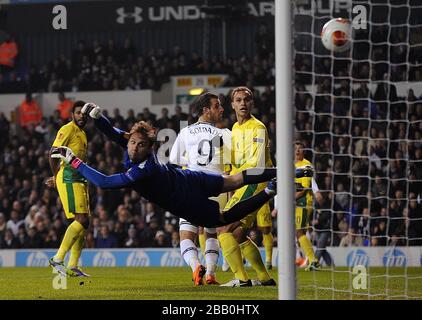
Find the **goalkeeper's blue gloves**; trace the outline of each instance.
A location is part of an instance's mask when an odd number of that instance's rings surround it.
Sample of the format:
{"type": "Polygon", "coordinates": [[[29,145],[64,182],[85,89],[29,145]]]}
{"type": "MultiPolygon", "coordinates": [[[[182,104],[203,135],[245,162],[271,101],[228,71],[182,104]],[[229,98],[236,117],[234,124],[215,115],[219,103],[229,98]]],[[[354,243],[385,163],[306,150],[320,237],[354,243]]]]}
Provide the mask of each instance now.
{"type": "Polygon", "coordinates": [[[93,103],[86,103],[82,108],[81,110],[82,114],[88,115],[92,118],[95,119],[99,119],[101,116],[102,112],[100,107],[93,103]]]}
{"type": "Polygon", "coordinates": [[[308,177],[312,177],[313,175],[313,170],[312,166],[304,166],[306,167],[301,167],[296,169],[295,173],[295,177],[297,178],[308,177]]]}
{"type": "Polygon", "coordinates": [[[63,146],[59,146],[61,147],[56,147],[52,148],[51,153],[51,158],[57,158],[63,160],[66,164],[70,164],[74,169],[77,169],[83,162],[82,160],[76,157],[70,148],[63,146]]]}

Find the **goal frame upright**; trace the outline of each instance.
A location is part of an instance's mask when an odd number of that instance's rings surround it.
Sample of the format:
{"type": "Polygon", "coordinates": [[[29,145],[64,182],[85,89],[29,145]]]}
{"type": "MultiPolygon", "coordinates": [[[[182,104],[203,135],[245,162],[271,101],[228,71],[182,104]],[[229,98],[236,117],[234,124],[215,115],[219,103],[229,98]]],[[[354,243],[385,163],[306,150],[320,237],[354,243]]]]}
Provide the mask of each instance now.
{"type": "Polygon", "coordinates": [[[276,96],[276,149],[277,171],[277,187],[278,193],[277,200],[275,205],[278,213],[277,220],[278,276],[278,296],[280,300],[296,300],[295,237],[294,208],[294,175],[293,152],[293,134],[292,73],[293,65],[292,61],[291,12],[291,0],[275,0],[275,52],[276,74],[275,88],[276,96]]]}

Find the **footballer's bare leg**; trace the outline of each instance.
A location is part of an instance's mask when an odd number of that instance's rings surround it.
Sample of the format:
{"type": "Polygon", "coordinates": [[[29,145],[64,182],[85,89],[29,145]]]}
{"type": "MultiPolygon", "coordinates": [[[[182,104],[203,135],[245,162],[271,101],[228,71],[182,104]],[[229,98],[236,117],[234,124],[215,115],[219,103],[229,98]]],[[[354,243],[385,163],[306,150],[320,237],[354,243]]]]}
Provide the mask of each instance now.
{"type": "Polygon", "coordinates": [[[223,226],[217,228],[217,230],[218,234],[225,233],[229,232],[232,233],[241,225],[240,221],[236,221],[236,222],[223,226]]]}
{"type": "Polygon", "coordinates": [[[228,176],[223,176],[224,181],[222,193],[235,190],[240,188],[244,186],[244,185],[260,183],[268,181],[276,177],[276,168],[251,168],[243,171],[237,174],[228,176]]]}
{"type": "Polygon", "coordinates": [[[239,221],[245,217],[249,214],[257,210],[263,206],[267,202],[277,194],[276,188],[277,180],[272,180],[264,190],[251,197],[250,197],[235,204],[234,206],[227,210],[222,212],[220,210],[220,217],[219,219],[220,223],[216,226],[219,227],[224,226],[239,221]]]}

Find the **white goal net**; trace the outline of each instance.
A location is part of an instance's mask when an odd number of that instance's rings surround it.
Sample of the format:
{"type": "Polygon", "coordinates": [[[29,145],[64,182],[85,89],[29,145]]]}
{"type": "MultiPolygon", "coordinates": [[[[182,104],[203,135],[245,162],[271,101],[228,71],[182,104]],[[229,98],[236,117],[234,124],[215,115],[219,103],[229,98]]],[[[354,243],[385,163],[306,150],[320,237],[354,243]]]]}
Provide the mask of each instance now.
{"type": "Polygon", "coordinates": [[[321,272],[298,272],[297,297],[315,299],[422,299],[422,28],[422,2],[418,0],[375,0],[371,1],[323,0],[293,0],[294,77],[295,139],[305,143],[305,157],[313,163],[317,183],[325,201],[321,207],[316,204],[310,230],[312,242],[323,267],[321,272]],[[330,19],[340,17],[352,20],[362,13],[368,18],[357,22],[361,28],[355,29],[351,49],[342,53],[331,53],[322,46],[320,34],[323,25],[330,19]]]}

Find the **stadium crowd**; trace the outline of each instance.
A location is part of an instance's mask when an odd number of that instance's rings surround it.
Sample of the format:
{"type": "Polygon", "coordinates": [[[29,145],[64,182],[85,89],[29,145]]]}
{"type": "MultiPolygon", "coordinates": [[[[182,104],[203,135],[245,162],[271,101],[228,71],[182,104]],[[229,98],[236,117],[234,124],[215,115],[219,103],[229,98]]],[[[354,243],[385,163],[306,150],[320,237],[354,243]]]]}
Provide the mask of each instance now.
{"type": "Polygon", "coordinates": [[[136,49],[127,38],[120,47],[111,38],[107,44],[101,44],[96,40],[90,45],[80,40],[71,56],[61,55],[49,63],[42,66],[31,66],[27,69],[23,68],[21,72],[11,71],[0,75],[0,85],[2,93],[46,92],[61,92],[128,90],[153,89],[159,91],[163,84],[170,81],[170,76],[188,74],[229,74],[225,86],[231,87],[245,84],[245,78],[251,86],[271,85],[274,81],[275,58],[273,52],[265,53],[261,50],[253,58],[243,54],[238,57],[230,57],[225,61],[219,56],[214,55],[207,59],[201,57],[197,52],[185,53],[179,46],[175,46],[171,52],[152,48],[145,54],[138,54],[136,49]]]}
{"type": "MultiPolygon", "coordinates": [[[[308,150],[307,158],[312,159],[316,172],[316,179],[325,196],[325,203],[314,217],[313,225],[318,232],[330,232],[330,244],[335,246],[362,245],[422,245],[422,96],[417,96],[411,88],[404,97],[398,94],[397,82],[403,81],[410,83],[421,82],[422,47],[414,44],[420,42],[422,33],[414,28],[402,25],[389,27],[383,26],[371,26],[371,33],[356,29],[354,48],[349,52],[337,54],[336,58],[326,55],[311,55],[311,43],[302,38],[304,33],[296,38],[295,75],[296,139],[304,141],[308,150]]],[[[311,26],[304,26],[309,33],[311,26]]]]}
{"type": "MultiPolygon", "coordinates": [[[[325,202],[314,217],[313,224],[317,231],[331,229],[331,245],[352,245],[421,244],[422,226],[421,184],[422,180],[422,97],[416,98],[411,91],[406,99],[398,97],[385,114],[381,113],[382,107],[363,84],[353,91],[352,101],[339,108],[341,114],[336,113],[336,103],[325,105],[316,101],[313,108],[312,96],[298,83],[296,97],[296,138],[304,141],[307,150],[306,157],[312,160],[316,171],[316,179],[324,197],[325,202]]],[[[19,128],[20,134],[14,136],[10,125],[4,115],[0,114],[1,131],[0,146],[2,156],[0,162],[0,248],[57,247],[65,229],[61,204],[56,191],[48,188],[43,183],[51,174],[48,162],[48,151],[58,129],[64,122],[58,111],[53,116],[43,119],[38,125],[19,128]]],[[[91,186],[90,197],[93,219],[87,238],[87,247],[178,247],[177,218],[139,197],[135,192],[102,190],[91,186]]],[[[121,150],[96,130],[90,121],[86,128],[88,136],[89,163],[100,170],[111,174],[121,170],[121,150]]],[[[137,114],[131,109],[124,118],[116,108],[109,116],[115,126],[128,131],[135,121],[145,120],[160,128],[179,129],[178,124],[181,120],[196,121],[192,116],[182,112],[180,107],[176,106],[176,114],[171,118],[165,108],[159,118],[147,108],[137,114]]],[[[271,153],[274,161],[275,151],[275,94],[269,86],[261,93],[254,91],[257,96],[254,114],[266,124],[269,132],[271,153]]],[[[220,95],[226,115],[220,125],[231,128],[235,120],[230,109],[229,96],[220,95]]],[[[260,232],[254,229],[249,232],[260,243],[260,232]]]]}
{"type": "MultiPolygon", "coordinates": [[[[418,97],[411,89],[406,97],[398,96],[395,80],[422,81],[419,69],[412,66],[420,65],[419,46],[409,53],[411,64],[401,61],[407,54],[393,46],[387,62],[382,43],[371,50],[353,50],[354,59],[334,59],[329,56],[312,58],[307,52],[306,41],[302,41],[303,46],[295,56],[296,81],[295,86],[295,139],[303,141],[306,148],[305,157],[313,162],[316,172],[315,177],[325,201],[315,212],[312,223],[315,228],[312,237],[319,232],[330,232],[329,244],[336,246],[361,245],[422,245],[422,96],[418,97]],[[361,52],[372,52],[372,64],[366,61],[361,52]],[[370,80],[377,85],[373,94],[369,87],[370,80]],[[308,87],[315,84],[316,94],[308,87]],[[350,69],[354,78],[346,77],[350,69]]],[[[253,112],[268,128],[271,154],[275,163],[275,94],[272,86],[274,82],[274,53],[261,50],[254,58],[229,59],[224,63],[214,56],[208,62],[195,53],[190,53],[190,58],[176,46],[171,54],[152,49],[146,56],[137,56],[137,51],[127,39],[120,49],[111,39],[105,47],[95,40],[90,48],[80,41],[71,58],[62,56],[42,68],[31,67],[24,80],[18,80],[15,72],[10,72],[7,79],[0,79],[0,83],[5,92],[24,92],[28,90],[50,92],[94,90],[151,89],[158,90],[171,74],[229,73],[226,87],[241,85],[266,87],[260,92],[255,90],[255,107],[253,112]]],[[[21,248],[58,247],[66,225],[60,201],[56,191],[45,186],[44,181],[51,176],[48,153],[57,131],[65,122],[58,111],[52,116],[43,118],[35,125],[16,128],[0,112],[0,248],[21,248]]],[[[179,246],[178,219],[128,190],[103,190],[90,186],[90,198],[93,220],[87,235],[86,247],[175,247],[179,246]]],[[[89,164],[110,175],[122,169],[122,154],[120,149],[95,130],[91,121],[87,126],[89,164]]],[[[146,108],[121,115],[117,108],[109,116],[115,126],[128,131],[136,120],[146,120],[161,129],[170,128],[179,131],[180,120],[196,121],[193,116],[182,112],[180,107],[176,106],[176,115],[170,118],[165,108],[158,116],[146,108]]],[[[225,112],[221,126],[231,128],[236,119],[230,105],[229,95],[220,95],[225,112]]],[[[261,246],[260,232],[252,228],[249,233],[261,246]]],[[[389,35],[398,43],[404,34],[393,32],[389,35]]],[[[276,224],[272,230],[276,235],[276,224]]]]}
{"type": "MultiPolygon", "coordinates": [[[[66,121],[61,118],[58,110],[51,116],[43,119],[36,125],[29,125],[25,127],[16,127],[7,120],[4,114],[0,113],[1,130],[0,145],[1,154],[0,167],[0,248],[16,248],[57,247],[65,229],[65,224],[61,203],[56,191],[48,188],[44,183],[51,174],[48,155],[49,150],[58,130],[66,121]]],[[[117,191],[103,190],[90,186],[90,198],[93,220],[87,236],[87,247],[175,247],[179,246],[178,219],[169,213],[139,197],[136,193],[125,190],[117,191]]],[[[88,122],[86,129],[88,140],[88,162],[101,171],[112,174],[122,169],[122,151],[95,129],[92,122],[88,122]]],[[[135,121],[143,120],[148,121],[160,129],[167,128],[179,130],[180,122],[187,120],[192,123],[196,120],[193,116],[182,112],[180,106],[175,106],[175,115],[168,117],[168,110],[164,109],[160,117],[150,112],[148,108],[144,108],[142,112],[136,113],[131,109],[124,118],[116,108],[109,116],[114,126],[128,131],[135,121]]],[[[255,113],[267,124],[272,142],[275,135],[275,98],[272,89],[268,86],[263,93],[257,95],[255,113]]],[[[220,125],[231,127],[235,120],[230,110],[229,96],[220,96],[228,115],[220,125]]],[[[275,146],[271,144],[272,153],[274,156],[275,146]]]]}

